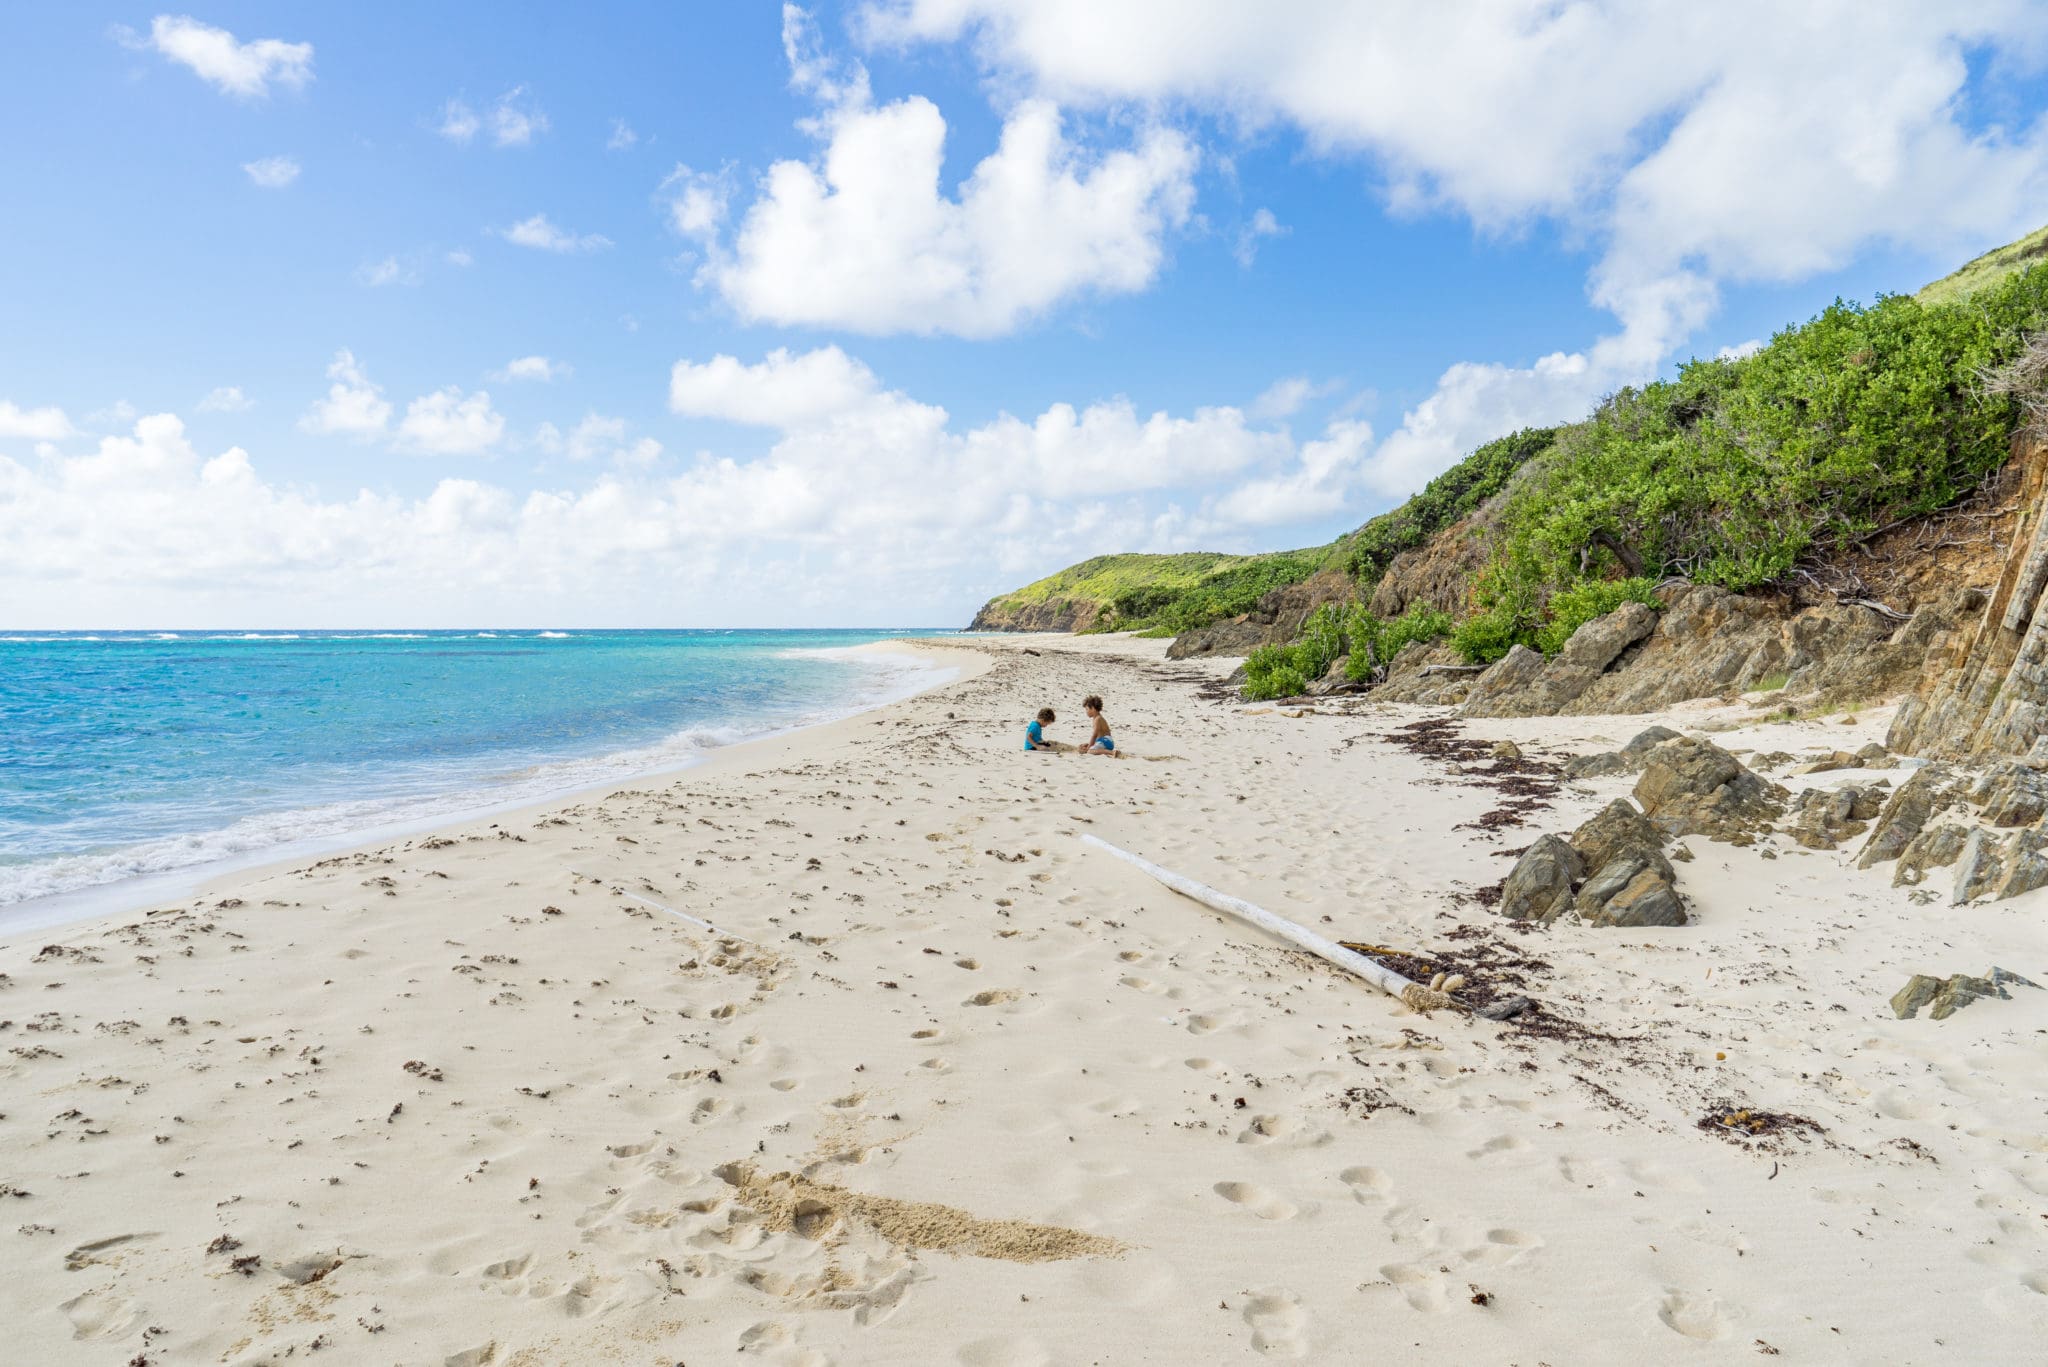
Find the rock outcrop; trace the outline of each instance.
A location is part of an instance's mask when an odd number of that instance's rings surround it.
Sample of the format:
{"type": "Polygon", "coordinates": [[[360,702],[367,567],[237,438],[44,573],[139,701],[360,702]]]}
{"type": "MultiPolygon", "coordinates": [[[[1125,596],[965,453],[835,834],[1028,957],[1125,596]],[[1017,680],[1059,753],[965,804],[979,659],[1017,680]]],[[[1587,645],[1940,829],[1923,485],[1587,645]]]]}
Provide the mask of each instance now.
{"type": "Polygon", "coordinates": [[[1553,660],[1519,645],[1475,683],[1465,711],[1470,716],[1533,716],[1558,714],[1586,693],[1618,657],[1656,630],[1659,613],[1644,604],[1631,602],[1580,627],[1553,660]]]}
{"type": "Polygon", "coordinates": [[[1700,834],[1715,840],[1746,844],[1783,814],[1789,795],[1785,789],[1754,774],[1728,752],[1706,740],[1682,737],[1661,743],[1649,752],[1634,791],[1637,802],[1659,831],[1669,836],[1700,834]]]}
{"type": "Polygon", "coordinates": [[[2048,611],[2043,611],[2048,579],[2048,441],[2024,433],[2014,441],[2014,460],[2021,470],[2015,502],[2032,512],[2032,537],[2012,542],[1996,586],[1985,598],[1973,627],[1934,644],[1919,687],[1899,708],[1886,742],[1897,752],[1955,759],[2027,755],[2048,730],[2048,611]]]}
{"type": "Polygon", "coordinates": [[[1923,1008],[1927,1008],[1930,1019],[1941,1020],[1976,1001],[1987,998],[2010,999],[2007,985],[2037,987],[2036,983],[2020,975],[1994,966],[1982,978],[1959,973],[1946,978],[1916,973],[1889,1001],[1896,1018],[1911,1019],[1923,1008]]]}
{"type": "Polygon", "coordinates": [[[1958,798],[1956,776],[1944,765],[1927,765],[1916,770],[1884,804],[1875,818],[1875,827],[1858,861],[1858,868],[1868,869],[1879,863],[1898,858],[1915,842],[1934,815],[1952,805],[1958,798]]]}
{"type": "Polygon", "coordinates": [[[1547,834],[1525,851],[1503,884],[1501,913],[1514,919],[1535,919],[1549,924],[1570,910],[1590,925],[1608,926],[1686,925],[1687,907],[1675,888],[1675,871],[1663,851],[1657,829],[1626,799],[1616,799],[1566,839],[1547,834]]]}
{"type": "Polygon", "coordinates": [[[1817,788],[1805,790],[1794,800],[1784,831],[1803,847],[1818,850],[1833,850],[1843,842],[1862,835],[1891,794],[1888,785],[1881,782],[1869,785],[1845,785],[1832,789],[1817,788]]]}
{"type": "Polygon", "coordinates": [[[1620,750],[1577,757],[1566,762],[1562,769],[1566,778],[1581,779],[1640,772],[1650,751],[1663,742],[1680,738],[1680,733],[1657,724],[1640,732],[1620,750]]]}
{"type": "MultiPolygon", "coordinates": [[[[1623,714],[1662,710],[1697,697],[1732,697],[1772,684],[1809,707],[1882,701],[1919,685],[1929,652],[1938,650],[1985,600],[1982,590],[1958,589],[1924,605],[1903,624],[1868,606],[1837,604],[1799,608],[1781,599],[1738,595],[1713,586],[1693,585],[1666,590],[1661,614],[1634,602],[1582,626],[1553,660],[1519,646],[1466,685],[1466,709],[1471,716],[1623,714]]],[[[1448,701],[1441,684],[1424,701],[1448,701]]]]}
{"type": "Polygon", "coordinates": [[[1569,842],[1556,835],[1547,834],[1539,838],[1520,858],[1504,882],[1500,911],[1511,919],[1533,919],[1549,923],[1571,905],[1575,886],[1585,878],[1585,862],[1569,842]]]}

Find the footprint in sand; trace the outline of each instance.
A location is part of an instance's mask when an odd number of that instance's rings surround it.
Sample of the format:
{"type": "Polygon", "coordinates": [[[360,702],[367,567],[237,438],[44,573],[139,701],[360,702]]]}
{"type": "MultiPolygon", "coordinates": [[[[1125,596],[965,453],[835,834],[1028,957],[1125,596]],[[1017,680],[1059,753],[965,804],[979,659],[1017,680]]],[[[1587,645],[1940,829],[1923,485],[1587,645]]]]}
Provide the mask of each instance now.
{"type": "Polygon", "coordinates": [[[81,1340],[124,1337],[140,1328],[145,1318],[145,1311],[136,1303],[106,1288],[98,1288],[61,1303],[60,1307],[72,1324],[74,1338],[81,1340]]]}
{"type": "Polygon", "coordinates": [[[1483,1263],[1498,1266],[1507,1266],[1519,1261],[1530,1253],[1544,1246],[1544,1240],[1536,1234],[1509,1228],[1498,1228],[1487,1231],[1485,1244],[1464,1251],[1461,1256],[1465,1261],[1483,1263]]]}
{"type": "Polygon", "coordinates": [[[980,1339],[963,1346],[956,1353],[956,1360],[968,1367],[1048,1367],[1053,1361],[1052,1355],[1040,1344],[1030,1338],[1005,1336],[980,1339]]]}
{"type": "Polygon", "coordinates": [[[1366,1166],[1355,1166],[1343,1170],[1338,1178],[1350,1188],[1354,1199],[1363,1204],[1378,1204],[1390,1199],[1394,1184],[1388,1176],[1377,1168],[1366,1166]]]}
{"type": "Polygon", "coordinates": [[[1675,1332],[1696,1340],[1715,1340],[1728,1336],[1730,1323],[1720,1303],[1714,1297],[1667,1286],[1665,1296],[1658,1308],[1658,1319],[1675,1332]]]}
{"type": "Polygon", "coordinates": [[[1020,1000],[1020,993],[1011,989],[987,989],[974,994],[964,1001],[962,1005],[975,1006],[988,1006],[1006,1004],[1020,1000]]]}
{"type": "Polygon", "coordinates": [[[1206,1057],[1196,1056],[1183,1060],[1185,1067],[1214,1076],[1222,1076],[1228,1071],[1227,1067],[1218,1061],[1206,1057]]]}
{"type": "Polygon", "coordinates": [[[1501,1156],[1528,1147],[1528,1142],[1515,1135],[1501,1135],[1488,1140],[1476,1149],[1468,1151],[1466,1157],[1473,1159],[1483,1159],[1501,1156]]]}
{"type": "Polygon", "coordinates": [[[1300,1358],[1306,1350],[1301,1334],[1309,1321],[1298,1294],[1285,1288],[1271,1288],[1251,1294],[1244,1304],[1241,1313],[1243,1319],[1253,1330],[1253,1347],[1263,1354],[1274,1357],[1300,1358]]]}
{"type": "Polygon", "coordinates": [[[1276,1193],[1255,1183],[1227,1181],[1216,1183],[1212,1189],[1226,1200],[1243,1207],[1265,1220],[1284,1220],[1294,1218],[1299,1208],[1276,1193]]]}
{"type": "Polygon", "coordinates": [[[1382,1276],[1397,1289],[1412,1308],[1427,1313],[1439,1312],[1447,1308],[1449,1301],[1442,1273],[1438,1267],[1412,1263],[1384,1265],[1380,1270],[1382,1276]]]}
{"type": "Polygon", "coordinates": [[[495,1262],[481,1269],[479,1275],[487,1281],[499,1283],[512,1283],[521,1279],[530,1267],[532,1260],[530,1253],[495,1262]]]}

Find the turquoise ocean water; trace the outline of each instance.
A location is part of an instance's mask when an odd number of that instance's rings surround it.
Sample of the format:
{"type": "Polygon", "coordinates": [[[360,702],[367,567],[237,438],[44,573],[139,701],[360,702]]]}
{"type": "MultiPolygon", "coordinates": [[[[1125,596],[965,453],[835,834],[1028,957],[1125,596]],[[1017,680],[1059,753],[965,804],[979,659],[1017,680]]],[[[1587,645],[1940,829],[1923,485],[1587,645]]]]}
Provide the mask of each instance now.
{"type": "Polygon", "coordinates": [[[688,764],[720,745],[850,714],[935,682],[935,671],[907,655],[851,649],[913,631],[503,631],[451,632],[0,633],[0,931],[53,906],[110,905],[138,887],[160,889],[228,868],[392,828],[417,825],[688,764]]]}

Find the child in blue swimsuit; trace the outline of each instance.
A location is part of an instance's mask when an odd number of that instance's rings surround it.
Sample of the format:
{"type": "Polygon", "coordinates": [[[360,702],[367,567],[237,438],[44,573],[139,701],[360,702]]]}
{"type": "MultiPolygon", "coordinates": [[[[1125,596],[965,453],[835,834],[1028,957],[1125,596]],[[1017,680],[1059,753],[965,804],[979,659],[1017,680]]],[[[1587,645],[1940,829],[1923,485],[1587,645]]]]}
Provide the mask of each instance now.
{"type": "Polygon", "coordinates": [[[1082,753],[1090,755],[1105,755],[1122,759],[1123,754],[1117,751],[1107,722],[1102,713],[1102,699],[1096,695],[1091,695],[1083,700],[1084,710],[1091,719],[1093,724],[1091,737],[1082,753]]]}
{"type": "Polygon", "coordinates": [[[1024,747],[1027,752],[1034,751],[1056,752],[1058,743],[1048,740],[1043,733],[1043,726],[1054,722],[1056,718],[1054,711],[1049,707],[1040,709],[1036,719],[1027,724],[1024,747]]]}

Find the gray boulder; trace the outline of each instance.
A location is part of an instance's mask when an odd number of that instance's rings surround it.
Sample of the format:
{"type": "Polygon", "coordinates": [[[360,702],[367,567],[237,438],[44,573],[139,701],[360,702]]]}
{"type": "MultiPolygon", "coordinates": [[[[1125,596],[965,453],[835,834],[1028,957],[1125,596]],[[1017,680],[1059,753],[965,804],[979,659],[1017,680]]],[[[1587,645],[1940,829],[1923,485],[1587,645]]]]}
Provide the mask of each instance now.
{"type": "Polygon", "coordinates": [[[1683,737],[1662,743],[1650,752],[1634,791],[1643,811],[1663,834],[1674,836],[1700,834],[1712,839],[1744,844],[1783,813],[1788,796],[1786,790],[1755,775],[1726,751],[1706,740],[1683,737]]]}
{"type": "Polygon", "coordinates": [[[1978,1000],[1986,998],[2011,999],[2007,986],[2039,987],[2036,983],[2020,975],[1994,966],[1983,978],[1959,973],[1946,978],[1916,973],[1890,1000],[1891,1008],[1898,1019],[1912,1019],[1922,1008],[1928,1008],[1930,1019],[1941,1020],[1978,1000]]]}
{"type": "Polygon", "coordinates": [[[1618,751],[1578,757],[1566,763],[1564,773],[1567,778],[1584,778],[1639,772],[1650,751],[1663,742],[1680,738],[1680,733],[1657,724],[1644,730],[1618,751]]]}
{"type": "Polygon", "coordinates": [[[1500,909],[1509,919],[1533,919],[1548,923],[1555,920],[1572,902],[1573,887],[1585,875],[1585,864],[1578,852],[1566,841],[1555,835],[1545,835],[1536,841],[1518,860],[1505,881],[1500,909]]]}
{"type": "Polygon", "coordinates": [[[1626,927],[1686,925],[1689,919],[1684,903],[1669,880],[1646,867],[1641,869],[1596,911],[1583,913],[1591,924],[1626,927]]]}
{"type": "Polygon", "coordinates": [[[1932,816],[1953,803],[1953,775],[1944,765],[1930,764],[1916,770],[1879,811],[1871,834],[1858,861],[1858,868],[1868,869],[1878,863],[1899,858],[1926,826],[1932,816]]]}
{"type": "MultiPolygon", "coordinates": [[[[1564,713],[1627,650],[1650,635],[1657,627],[1658,611],[1641,603],[1632,602],[1580,626],[1554,659],[1546,661],[1534,651],[1524,651],[1529,658],[1516,660],[1514,670],[1483,676],[1466,706],[1467,716],[1534,716],[1564,713]]],[[[1516,657],[1512,651],[1501,665],[1516,657]]]]}
{"type": "Polygon", "coordinates": [[[1574,832],[1569,841],[1589,869],[1601,870],[1620,858],[1632,858],[1669,880],[1675,879],[1675,872],[1662,851],[1663,839],[1655,826],[1626,799],[1617,798],[1574,832]]]}

